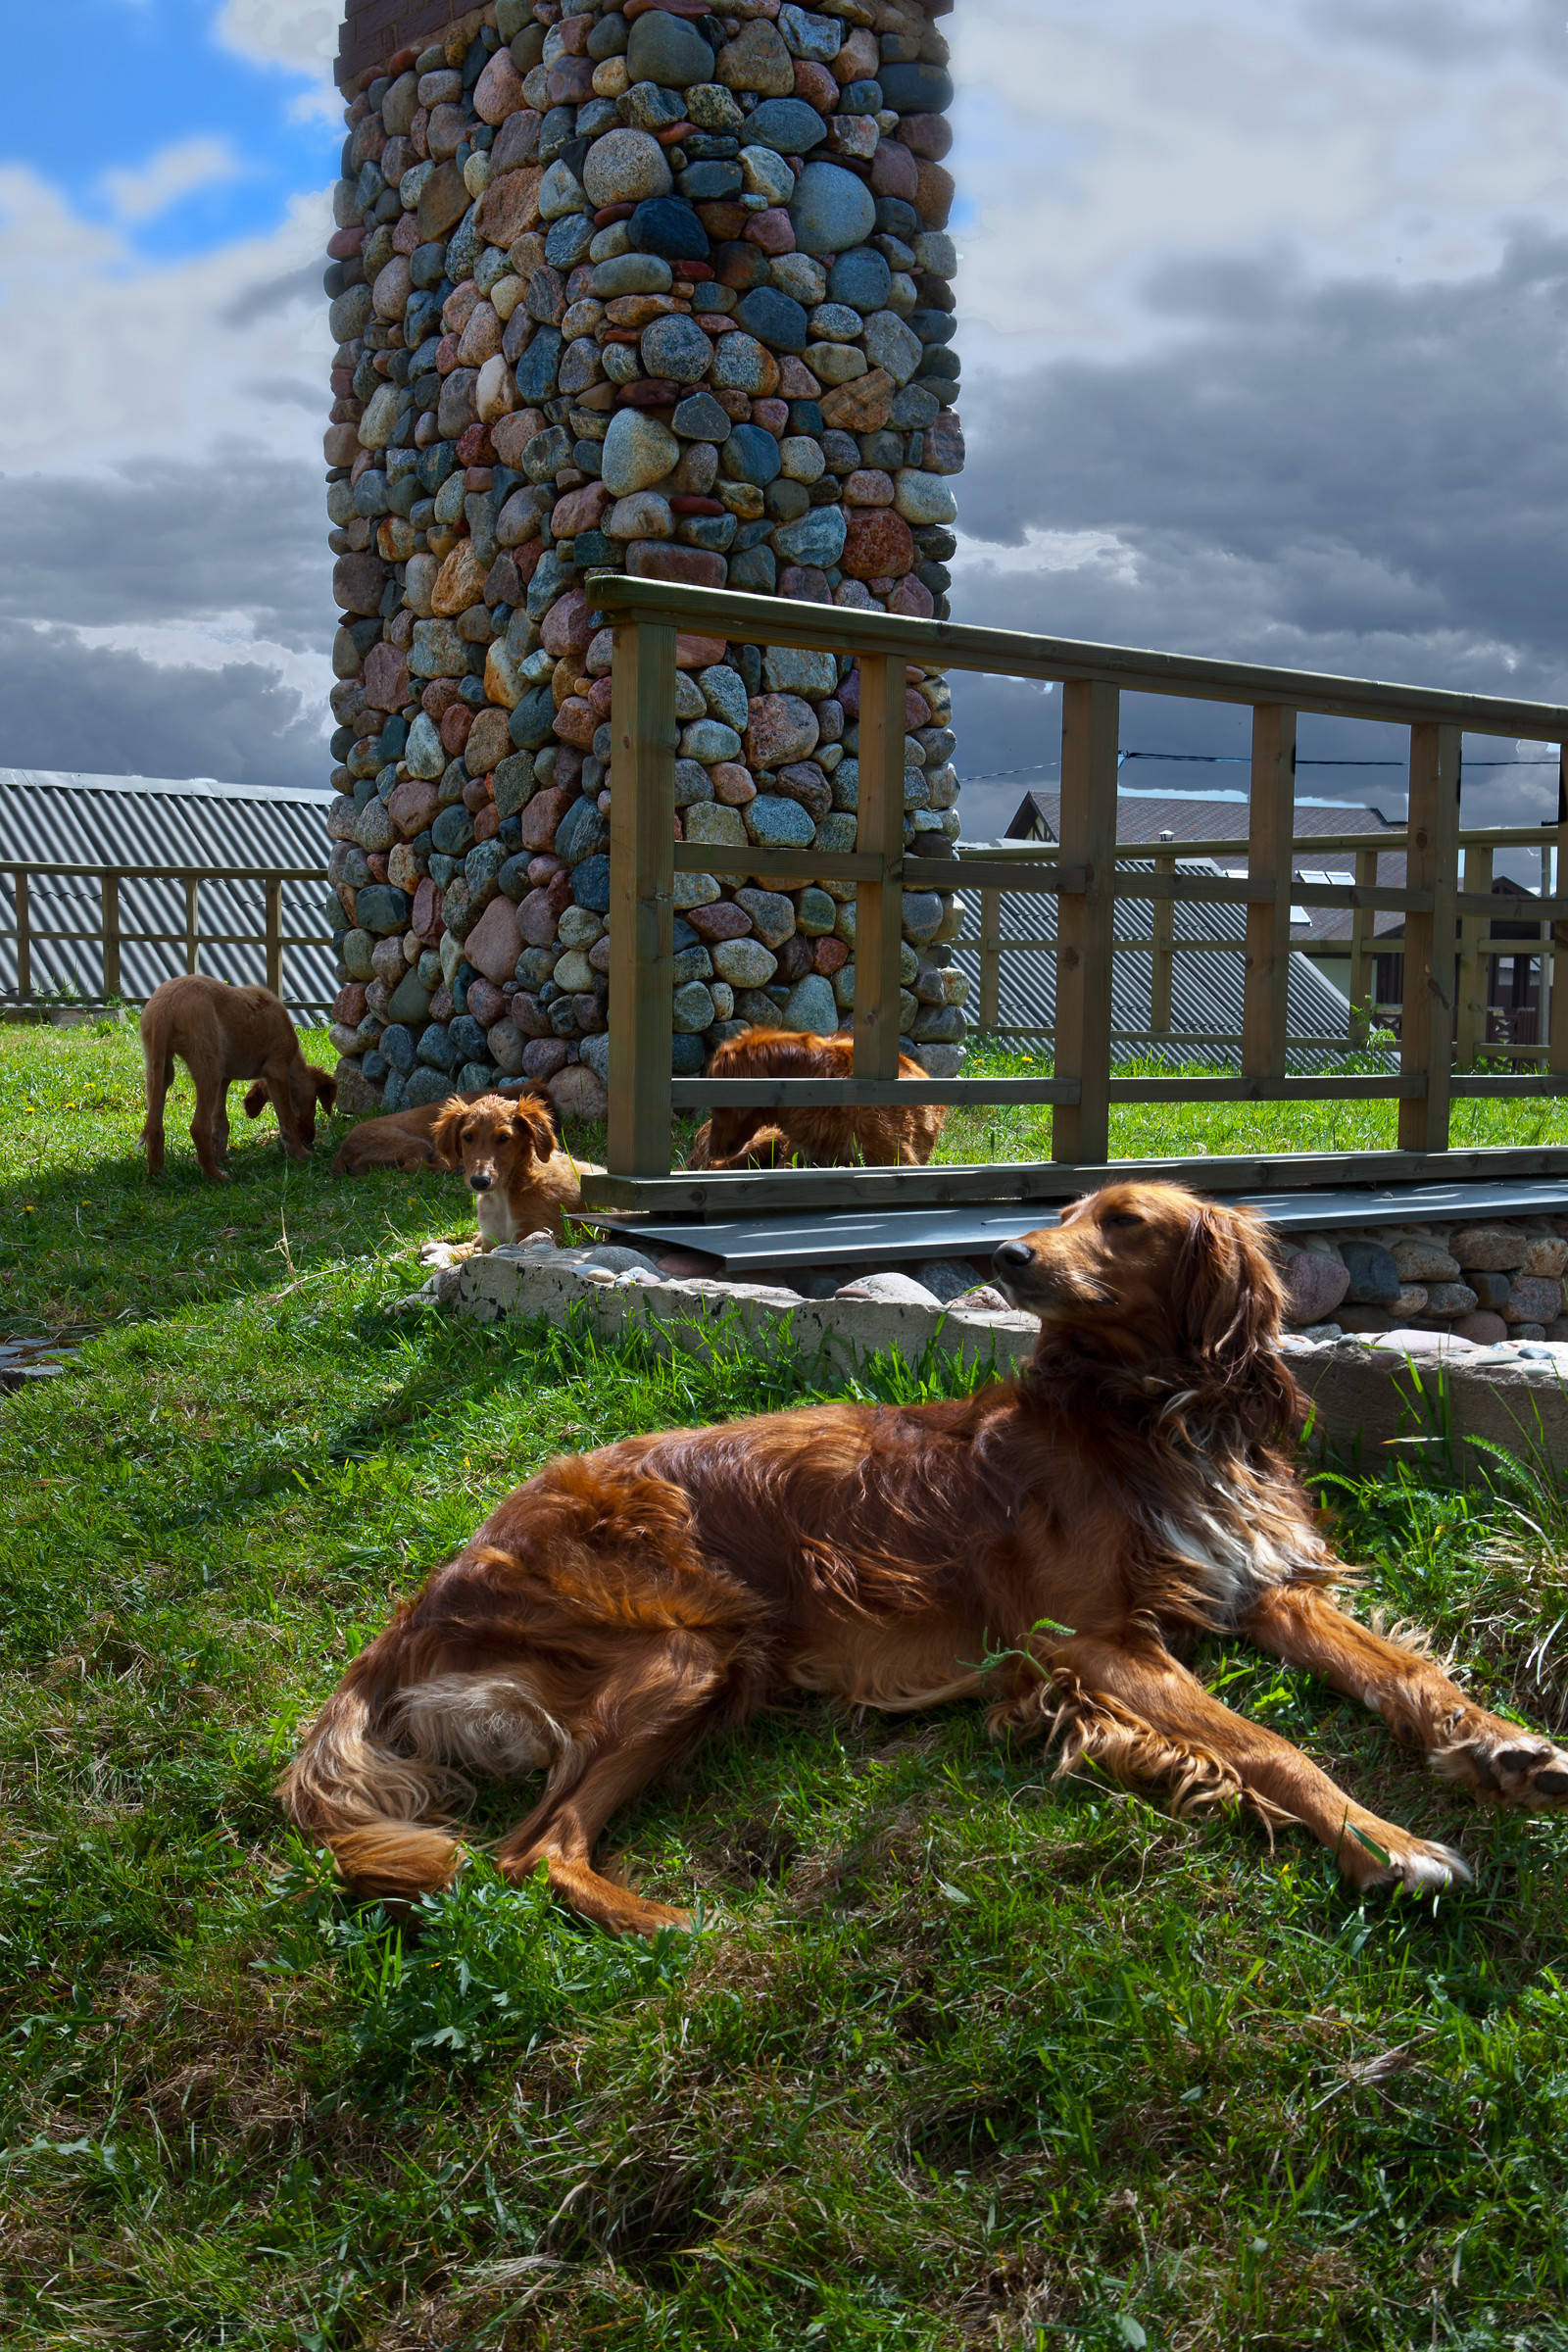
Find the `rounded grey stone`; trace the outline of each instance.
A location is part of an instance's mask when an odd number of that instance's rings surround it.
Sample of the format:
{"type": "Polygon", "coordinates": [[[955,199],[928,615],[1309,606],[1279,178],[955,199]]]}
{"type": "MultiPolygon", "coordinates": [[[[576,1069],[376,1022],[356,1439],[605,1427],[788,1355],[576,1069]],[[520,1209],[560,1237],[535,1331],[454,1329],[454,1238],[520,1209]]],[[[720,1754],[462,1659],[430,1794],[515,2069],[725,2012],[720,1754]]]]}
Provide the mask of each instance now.
{"type": "Polygon", "coordinates": [[[808,974],[792,988],[779,1016],[779,1025],[785,1029],[821,1034],[832,1034],[838,1027],[838,1008],[831,983],[820,974],[808,974]]]}
{"type": "Polygon", "coordinates": [[[713,361],[713,344],[690,318],[673,315],[655,319],[643,332],[639,348],[649,376],[665,378],[676,383],[700,383],[707,374],[713,361]]]}
{"type": "Polygon", "coordinates": [[[849,247],[860,244],[874,232],[877,207],[868,186],[852,173],[824,160],[808,163],[798,181],[789,211],[798,248],[804,252],[844,254],[849,247]]]}

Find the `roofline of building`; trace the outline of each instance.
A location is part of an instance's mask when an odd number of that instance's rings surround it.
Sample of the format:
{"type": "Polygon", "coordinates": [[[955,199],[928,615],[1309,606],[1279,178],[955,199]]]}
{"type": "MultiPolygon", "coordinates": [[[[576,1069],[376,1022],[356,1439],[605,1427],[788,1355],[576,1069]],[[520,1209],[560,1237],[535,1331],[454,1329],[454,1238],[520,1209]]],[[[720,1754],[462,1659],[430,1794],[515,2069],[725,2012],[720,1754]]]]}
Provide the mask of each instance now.
{"type": "Polygon", "coordinates": [[[249,803],[285,803],[304,804],[323,808],[334,797],[330,786],[301,787],[235,784],[209,777],[174,779],[67,771],[48,771],[18,767],[0,767],[0,783],[24,788],[100,791],[110,795],[138,794],[249,803]]]}

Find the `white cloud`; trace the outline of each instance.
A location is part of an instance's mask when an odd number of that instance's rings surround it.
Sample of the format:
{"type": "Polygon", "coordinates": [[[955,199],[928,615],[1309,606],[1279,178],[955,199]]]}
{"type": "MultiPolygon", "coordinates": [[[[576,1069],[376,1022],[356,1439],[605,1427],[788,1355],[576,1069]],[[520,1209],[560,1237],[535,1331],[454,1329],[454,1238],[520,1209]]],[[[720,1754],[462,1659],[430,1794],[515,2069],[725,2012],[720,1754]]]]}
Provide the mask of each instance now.
{"type": "MultiPolygon", "coordinates": [[[[960,306],[970,349],[978,329],[1003,365],[1032,365],[1038,351],[1102,353],[1146,347],[1175,330],[1143,297],[1145,279],[1197,257],[1276,255],[1314,277],[1354,273],[1409,281],[1463,277],[1494,268],[1521,217],[1559,213],[1568,200],[1568,78],[1543,71],[1543,22],[1534,0],[1482,0],[1466,10],[1432,5],[1429,34],[1403,11],[1381,10],[1375,40],[1353,40],[1345,26],[1355,11],[1338,5],[1329,38],[1313,0],[1283,0],[1263,11],[1250,0],[969,0],[951,20],[958,92],[955,169],[967,206],[960,306]]],[[[1552,37],[1568,68],[1568,46],[1559,25],[1552,37]]]]}
{"type": "Polygon", "coordinates": [[[139,170],[106,170],[102,183],[118,215],[126,221],[139,222],[154,218],[197,189],[238,176],[240,167],[227,140],[210,136],[195,136],[160,149],[139,170]]]}
{"type": "Polygon", "coordinates": [[[312,76],[313,87],[296,98],[288,111],[295,120],[339,121],[341,103],[332,87],[331,69],[338,45],[339,0],[223,0],[215,26],[220,43],[255,64],[312,76]]]}

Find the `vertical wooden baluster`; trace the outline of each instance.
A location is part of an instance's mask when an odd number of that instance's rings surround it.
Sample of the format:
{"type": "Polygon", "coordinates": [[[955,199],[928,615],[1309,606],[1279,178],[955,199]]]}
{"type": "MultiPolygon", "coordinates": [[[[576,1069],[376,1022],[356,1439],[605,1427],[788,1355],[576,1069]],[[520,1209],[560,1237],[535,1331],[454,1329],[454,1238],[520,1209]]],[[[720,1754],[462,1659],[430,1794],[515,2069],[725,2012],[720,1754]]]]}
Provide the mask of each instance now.
{"type": "Polygon", "coordinates": [[[269,874],[265,881],[265,913],[264,922],[267,977],[266,986],[273,995],[282,996],[282,885],[280,875],[269,874]]]}
{"type": "Polygon", "coordinates": [[[1252,884],[1263,883],[1271,895],[1247,904],[1242,1060],[1243,1076],[1273,1080],[1285,1076],[1287,1057],[1297,713],[1279,705],[1260,705],[1253,710],[1249,826],[1249,875],[1252,884]]]}
{"type": "Polygon", "coordinates": [[[612,718],[611,819],[609,1169],[619,1177],[650,1177],[669,1174],[672,1142],[671,1039],[676,636],[671,626],[618,616],[614,623],[612,718]]]}
{"type": "Polygon", "coordinates": [[[19,1002],[26,1003],[31,997],[30,877],[25,869],[18,868],[14,872],[17,945],[17,990],[19,1002]]]}
{"type": "Polygon", "coordinates": [[[982,1035],[994,1035],[1000,1024],[1001,891],[987,886],[980,893],[980,987],[978,1018],[982,1035]]]}
{"type": "Polygon", "coordinates": [[[899,1004],[902,924],[903,798],[906,728],[904,664],[885,656],[858,656],[860,687],[857,845],[859,853],[881,858],[883,879],[857,884],[853,1071],[857,1079],[893,1081],[899,1076],[899,1004]]]}
{"type": "MultiPolygon", "coordinates": [[[[1548,1024],[1544,1033],[1548,1051],[1544,1060],[1547,1073],[1554,1078],[1568,1078],[1568,964],[1558,959],[1568,957],[1568,922],[1560,921],[1549,925],[1544,945],[1555,954],[1549,956],[1551,978],[1548,1024]]],[[[1553,896],[1568,892],[1568,742],[1560,750],[1557,824],[1553,838],[1553,896]]]]}
{"type": "MultiPolygon", "coordinates": [[[[1489,958],[1483,951],[1492,929],[1489,916],[1463,915],[1459,923],[1460,945],[1455,1031],[1455,1065],[1462,1071],[1473,1071],[1486,1049],[1489,958]]],[[[1464,888],[1467,893],[1491,893],[1494,874],[1494,851],[1491,845],[1469,844],[1464,849],[1464,888]]]]}
{"type": "Polygon", "coordinates": [[[1403,1151],[1434,1153],[1447,1150],[1454,1025],[1457,863],[1461,733],[1455,725],[1421,721],[1410,729],[1408,887],[1433,893],[1433,911],[1406,914],[1400,1065],[1402,1074],[1425,1076],[1425,1098],[1400,1100],[1397,1142],[1403,1151]]]}
{"type": "Polygon", "coordinates": [[[1085,888],[1058,896],[1054,1050],[1054,1075],[1079,1083],[1080,1102],[1053,1106],[1053,1159],[1093,1164],[1107,1158],[1119,708],[1119,690],[1100,682],[1070,681],[1063,688],[1059,858],[1064,865],[1085,865],[1085,888]]]}
{"type": "MultiPolygon", "coordinates": [[[[1372,955],[1376,909],[1360,906],[1352,909],[1348,992],[1350,1004],[1349,1041],[1352,1048],[1365,1047],[1375,1020],[1375,1008],[1370,1002],[1375,985],[1375,963],[1372,955]]],[[[1354,880],[1359,887],[1373,887],[1378,882],[1378,855],[1375,849],[1354,853],[1354,880]]]]}
{"type": "Polygon", "coordinates": [[[184,876],[185,920],[184,925],[184,968],[187,975],[194,975],[198,969],[198,952],[200,936],[199,913],[199,879],[194,873],[184,876]]]}
{"type": "Polygon", "coordinates": [[[101,924],[103,994],[106,1002],[116,999],[121,995],[121,909],[120,895],[121,875],[117,870],[110,869],[103,872],[101,878],[101,924]]]}
{"type": "MultiPolygon", "coordinates": [[[[1156,898],[1152,904],[1152,949],[1150,1022],[1152,1036],[1158,1037],[1168,1032],[1172,1024],[1173,984],[1175,924],[1173,900],[1156,898]]],[[[1155,875],[1174,877],[1176,870],[1176,858],[1169,855],[1159,855],[1154,858],[1155,875]]]]}

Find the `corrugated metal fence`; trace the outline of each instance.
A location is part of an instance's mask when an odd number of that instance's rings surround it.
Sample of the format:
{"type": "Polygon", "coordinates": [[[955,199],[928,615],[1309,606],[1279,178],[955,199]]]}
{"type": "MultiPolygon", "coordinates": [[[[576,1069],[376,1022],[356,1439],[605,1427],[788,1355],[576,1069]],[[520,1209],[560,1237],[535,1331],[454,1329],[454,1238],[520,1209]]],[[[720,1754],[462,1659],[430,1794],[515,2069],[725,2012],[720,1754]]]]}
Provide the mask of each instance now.
{"type": "Polygon", "coordinates": [[[0,1001],[101,1003],[107,994],[142,1003],[165,978],[194,968],[236,984],[273,982],[298,1017],[324,1019],[337,989],[329,936],[332,903],[326,880],[328,794],[304,789],[236,787],[206,779],[171,780],[0,768],[0,1001]],[[119,877],[107,902],[104,875],[119,877]]]}

